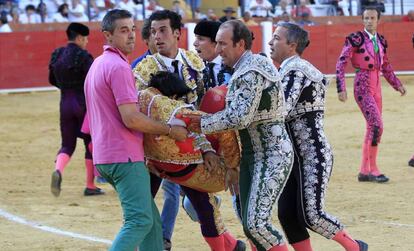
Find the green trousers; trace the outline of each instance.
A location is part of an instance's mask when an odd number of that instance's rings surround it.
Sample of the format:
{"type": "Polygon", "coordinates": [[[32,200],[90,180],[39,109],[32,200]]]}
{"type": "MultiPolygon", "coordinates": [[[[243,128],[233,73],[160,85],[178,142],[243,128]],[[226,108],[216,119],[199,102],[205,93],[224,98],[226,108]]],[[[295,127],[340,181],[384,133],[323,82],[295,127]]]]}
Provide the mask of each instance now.
{"type": "Polygon", "coordinates": [[[102,176],[115,188],[119,198],[123,212],[123,217],[124,221],[123,225],[112,244],[110,251],[135,251],[138,246],[140,251],[163,251],[163,245],[162,230],[160,216],[151,194],[150,187],[150,179],[148,171],[143,162],[130,162],[128,163],[102,164],[98,164],[97,168],[102,176]]]}
{"type": "Polygon", "coordinates": [[[281,245],[285,243],[283,233],[272,224],[272,212],[285,185],[292,167],[293,157],[293,151],[291,143],[284,124],[264,124],[239,131],[242,147],[242,155],[239,181],[242,218],[242,222],[244,233],[253,243],[256,247],[258,251],[265,251],[270,249],[275,246],[281,245]]]}

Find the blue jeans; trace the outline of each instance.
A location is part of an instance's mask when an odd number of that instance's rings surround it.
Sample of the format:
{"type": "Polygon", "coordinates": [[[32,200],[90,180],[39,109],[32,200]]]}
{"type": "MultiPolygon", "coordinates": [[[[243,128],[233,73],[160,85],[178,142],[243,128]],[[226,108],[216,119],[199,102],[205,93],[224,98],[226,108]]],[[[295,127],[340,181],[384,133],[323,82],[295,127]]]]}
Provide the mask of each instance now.
{"type": "Polygon", "coordinates": [[[96,165],[99,172],[115,189],[119,198],[123,212],[124,223],[112,244],[110,251],[135,251],[137,246],[140,250],[151,251],[159,251],[163,250],[163,244],[161,226],[161,221],[158,210],[151,195],[150,186],[150,179],[148,171],[143,162],[129,162],[127,163],[103,164],[96,165]]]}
{"type": "Polygon", "coordinates": [[[171,240],[175,223],[179,208],[180,196],[180,186],[165,179],[162,182],[162,187],[164,191],[164,203],[161,215],[163,238],[166,239],[171,240]]]}

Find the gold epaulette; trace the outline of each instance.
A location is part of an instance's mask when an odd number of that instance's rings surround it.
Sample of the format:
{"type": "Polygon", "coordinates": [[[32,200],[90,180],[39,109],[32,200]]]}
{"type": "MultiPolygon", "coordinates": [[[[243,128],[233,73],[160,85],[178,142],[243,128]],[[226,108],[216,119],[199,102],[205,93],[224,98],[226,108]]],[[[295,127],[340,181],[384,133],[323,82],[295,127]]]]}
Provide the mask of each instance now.
{"type": "Polygon", "coordinates": [[[192,51],[185,50],[181,50],[184,52],[182,55],[184,59],[192,69],[199,72],[203,70],[205,67],[205,66],[202,59],[198,56],[198,54],[192,51]]]}
{"type": "Polygon", "coordinates": [[[154,74],[159,71],[160,68],[158,63],[153,55],[149,55],[144,59],[132,70],[135,77],[136,85],[137,89],[139,90],[146,89],[148,86],[149,82],[151,78],[151,74],[154,74]]]}

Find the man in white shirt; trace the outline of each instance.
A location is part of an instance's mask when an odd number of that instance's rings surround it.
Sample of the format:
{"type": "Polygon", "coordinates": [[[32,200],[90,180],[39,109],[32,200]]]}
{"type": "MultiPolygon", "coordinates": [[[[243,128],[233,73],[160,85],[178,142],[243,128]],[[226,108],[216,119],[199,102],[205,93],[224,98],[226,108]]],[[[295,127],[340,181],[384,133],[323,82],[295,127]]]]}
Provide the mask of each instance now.
{"type": "Polygon", "coordinates": [[[7,20],[7,16],[2,14],[0,17],[0,33],[12,32],[12,30],[9,25],[7,20]]]}
{"type": "Polygon", "coordinates": [[[270,2],[266,0],[252,0],[250,4],[249,9],[252,14],[253,17],[265,17],[269,16],[271,9],[272,11],[272,6],[270,2]]]}
{"type": "Polygon", "coordinates": [[[35,6],[31,4],[30,4],[25,7],[25,13],[21,15],[20,15],[19,19],[22,24],[28,24],[41,23],[41,17],[36,12],[35,6]]]}

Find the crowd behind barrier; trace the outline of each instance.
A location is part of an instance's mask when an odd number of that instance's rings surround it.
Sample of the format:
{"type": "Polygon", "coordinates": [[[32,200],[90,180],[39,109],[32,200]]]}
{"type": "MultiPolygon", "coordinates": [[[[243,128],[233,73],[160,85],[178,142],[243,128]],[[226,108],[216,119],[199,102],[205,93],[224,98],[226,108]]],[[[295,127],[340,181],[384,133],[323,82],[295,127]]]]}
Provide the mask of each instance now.
{"type": "MultiPolygon", "coordinates": [[[[174,0],[168,8],[180,14],[184,20],[194,19],[227,20],[222,17],[243,19],[250,24],[254,24],[255,18],[289,21],[296,18],[300,25],[315,25],[319,23],[312,20],[312,17],[337,16],[348,16],[359,15],[364,7],[374,5],[381,9],[384,15],[408,14],[407,21],[414,21],[414,6],[414,1],[399,2],[388,0],[276,0],[240,0],[238,6],[230,6],[220,9],[202,9],[203,4],[201,0],[174,0]]],[[[162,10],[168,6],[161,6],[158,0],[0,0],[0,32],[7,32],[16,31],[12,26],[20,24],[55,23],[101,21],[106,12],[114,8],[125,9],[132,13],[135,20],[141,20],[150,16],[153,11],[162,10]]]]}
{"type": "MultiPolygon", "coordinates": [[[[0,89],[36,87],[49,86],[47,78],[48,74],[48,64],[51,52],[56,48],[66,44],[65,30],[66,24],[33,24],[31,25],[16,25],[17,28],[30,26],[31,30],[9,33],[0,35],[0,89]],[[30,72],[30,77],[22,72],[30,72]]],[[[350,20],[349,17],[337,17],[333,19],[336,24],[328,25],[309,26],[305,28],[310,32],[310,48],[306,51],[304,58],[309,60],[325,74],[335,73],[335,65],[343,44],[345,36],[361,28],[360,17],[354,17],[355,21],[350,20]],[[346,20],[347,24],[341,24],[341,19],[346,20]]],[[[378,32],[386,36],[390,45],[389,56],[396,71],[414,71],[411,60],[414,56],[411,41],[414,29],[414,22],[384,22],[379,25],[378,32]]],[[[99,23],[87,23],[91,30],[89,38],[88,51],[95,57],[101,53],[104,40],[100,30],[99,23]]],[[[255,36],[253,43],[253,52],[258,53],[264,51],[268,38],[263,39],[263,34],[270,32],[262,30],[265,25],[249,27],[255,36]]],[[[180,48],[191,48],[191,35],[184,27],[179,43],[180,48]]],[[[135,51],[131,54],[130,59],[135,58],[145,52],[143,42],[138,39],[135,51]]],[[[138,35],[143,22],[136,22],[138,35]]],[[[396,21],[402,16],[393,16],[396,21]]],[[[346,72],[352,72],[350,66],[346,72]]]]}

